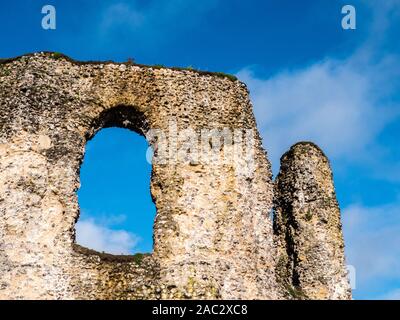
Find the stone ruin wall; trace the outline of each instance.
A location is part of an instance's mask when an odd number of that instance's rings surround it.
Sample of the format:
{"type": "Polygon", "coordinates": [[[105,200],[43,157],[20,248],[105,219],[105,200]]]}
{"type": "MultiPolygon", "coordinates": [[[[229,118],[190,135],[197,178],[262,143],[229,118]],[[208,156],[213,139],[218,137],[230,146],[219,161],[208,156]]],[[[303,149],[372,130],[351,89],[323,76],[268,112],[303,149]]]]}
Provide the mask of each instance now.
{"type": "MultiPolygon", "coordinates": [[[[275,188],[272,178],[271,168],[258,133],[247,88],[243,83],[221,74],[116,63],[80,63],[55,53],[39,53],[3,61],[0,65],[0,299],[193,299],[349,299],[351,295],[345,271],[339,208],[336,199],[328,160],[318,148],[308,143],[298,145],[282,158],[282,166],[275,188]],[[245,155],[228,162],[220,155],[233,153],[236,144],[217,146],[217,159],[210,164],[199,161],[153,163],[150,189],[157,211],[153,232],[154,246],[152,254],[129,256],[115,256],[91,251],[75,244],[75,224],[80,214],[76,192],[79,187],[79,171],[87,143],[100,129],[112,126],[127,128],[145,136],[156,151],[175,144],[178,148],[186,142],[170,139],[160,141],[150,139],[148,133],[155,129],[169,132],[172,122],[179,132],[191,127],[197,133],[205,128],[250,131],[254,133],[253,174],[243,173],[248,161],[245,155]],[[275,204],[275,226],[269,216],[275,204]]],[[[211,149],[216,141],[209,139],[211,149]]]]}

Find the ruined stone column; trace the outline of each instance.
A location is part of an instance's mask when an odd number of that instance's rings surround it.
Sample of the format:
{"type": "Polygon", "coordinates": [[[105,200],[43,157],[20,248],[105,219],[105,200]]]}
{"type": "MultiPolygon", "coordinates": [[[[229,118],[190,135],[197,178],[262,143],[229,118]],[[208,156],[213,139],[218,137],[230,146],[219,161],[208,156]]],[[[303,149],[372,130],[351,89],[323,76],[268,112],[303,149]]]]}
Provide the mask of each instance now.
{"type": "Polygon", "coordinates": [[[330,165],[328,160],[319,147],[309,142],[302,142],[292,146],[290,150],[282,156],[280,171],[275,183],[275,201],[274,234],[278,249],[277,276],[286,293],[288,298],[301,299],[351,299],[351,292],[346,272],[344,254],[344,246],[339,206],[336,198],[330,165]]]}

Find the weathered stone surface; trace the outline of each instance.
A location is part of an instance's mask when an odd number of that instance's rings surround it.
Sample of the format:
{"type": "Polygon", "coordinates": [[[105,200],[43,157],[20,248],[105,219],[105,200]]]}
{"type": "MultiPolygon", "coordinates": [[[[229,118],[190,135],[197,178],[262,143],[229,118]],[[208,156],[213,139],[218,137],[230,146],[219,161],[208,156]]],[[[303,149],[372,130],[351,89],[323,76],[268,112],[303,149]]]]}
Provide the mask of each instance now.
{"type": "MultiPolygon", "coordinates": [[[[260,141],[246,87],[240,82],[222,75],[115,63],[77,63],[57,54],[38,53],[0,63],[0,298],[85,299],[190,298],[223,298],[272,299],[281,297],[275,278],[275,251],[272,234],[272,221],[267,217],[272,207],[273,188],[270,166],[260,141]],[[197,163],[153,163],[151,191],[157,210],[154,226],[154,252],[140,259],[106,256],[77,247],[74,243],[74,227],[79,214],[76,192],[79,186],[79,168],[84,155],[86,142],[100,129],[110,126],[124,127],[145,135],[152,129],[170,130],[171,120],[179,132],[189,127],[197,132],[205,128],[216,129],[248,129],[254,131],[254,173],[250,176],[241,172],[247,161],[245,155],[234,161],[217,160],[211,164],[197,163]]],[[[222,152],[230,153],[235,146],[218,147],[217,157],[222,152]]],[[[163,143],[182,145],[182,141],[167,140],[163,143]]],[[[164,146],[150,141],[159,150],[164,146]]]]}
{"type": "Polygon", "coordinates": [[[273,207],[273,184],[271,170],[257,130],[246,86],[233,78],[220,74],[116,63],[80,63],[54,53],[38,53],[0,62],[0,299],[182,299],[199,298],[232,299],[280,299],[290,297],[295,287],[303,294],[294,298],[350,298],[343,266],[343,246],[339,212],[334,193],[328,161],[318,149],[308,144],[296,146],[283,157],[282,168],[277,182],[275,244],[270,213],[273,207]],[[150,189],[157,211],[154,227],[154,249],[151,254],[130,256],[114,256],[91,251],[75,244],[75,223],[80,215],[76,193],[79,186],[79,171],[87,141],[103,128],[111,126],[127,128],[145,136],[155,150],[150,189]],[[195,133],[195,142],[206,142],[194,151],[186,148],[195,133]],[[196,137],[206,129],[213,130],[201,138],[196,137]],[[186,133],[178,139],[173,132],[186,133]],[[166,136],[153,135],[158,130],[166,136]],[[248,142],[252,146],[248,149],[242,145],[248,142]]]}
{"type": "Polygon", "coordinates": [[[304,299],[351,299],[351,293],[345,267],[344,254],[344,247],[340,217],[340,212],[335,193],[331,169],[327,158],[317,146],[308,142],[295,144],[281,159],[281,168],[275,183],[275,205],[274,232],[278,250],[278,259],[277,272],[278,280],[286,292],[287,298],[304,299]]]}

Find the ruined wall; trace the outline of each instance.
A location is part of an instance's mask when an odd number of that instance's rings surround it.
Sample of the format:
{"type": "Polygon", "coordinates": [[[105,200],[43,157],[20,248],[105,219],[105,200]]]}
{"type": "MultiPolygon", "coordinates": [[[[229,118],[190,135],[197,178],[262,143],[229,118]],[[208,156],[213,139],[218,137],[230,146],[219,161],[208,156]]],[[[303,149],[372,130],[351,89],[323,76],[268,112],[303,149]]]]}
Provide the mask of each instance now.
{"type": "Polygon", "coordinates": [[[246,87],[241,82],[221,74],[113,63],[78,63],[58,54],[40,53],[5,61],[0,64],[0,298],[5,299],[78,299],[197,298],[279,299],[286,298],[287,290],[276,278],[277,253],[269,214],[273,206],[273,183],[270,165],[261,144],[246,87]],[[143,256],[115,256],[94,252],[75,245],[74,227],[79,215],[76,191],[79,187],[79,170],[84,154],[86,142],[100,129],[112,126],[127,128],[146,136],[155,150],[156,157],[152,167],[151,191],[157,211],[154,227],[154,252],[143,256]],[[200,158],[193,159],[193,150],[185,148],[186,144],[204,129],[218,130],[216,139],[213,133],[204,141],[211,151],[202,145],[196,151],[200,158]],[[251,133],[251,152],[242,152],[247,132],[251,133]],[[174,132],[186,132],[188,139],[175,138],[174,132]]]}

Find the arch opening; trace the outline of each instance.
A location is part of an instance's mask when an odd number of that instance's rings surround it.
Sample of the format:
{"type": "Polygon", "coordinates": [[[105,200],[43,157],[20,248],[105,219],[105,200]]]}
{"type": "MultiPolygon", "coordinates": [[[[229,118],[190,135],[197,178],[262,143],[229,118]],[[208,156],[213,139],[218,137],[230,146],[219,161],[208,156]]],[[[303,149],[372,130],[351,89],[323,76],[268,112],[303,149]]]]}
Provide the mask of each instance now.
{"type": "Polygon", "coordinates": [[[85,154],[80,170],[81,187],[77,192],[80,211],[78,219],[75,225],[75,244],[99,252],[117,255],[131,255],[139,253],[151,253],[153,249],[153,228],[156,209],[150,191],[151,165],[146,158],[148,143],[144,137],[147,127],[144,117],[132,107],[120,106],[102,113],[100,117],[96,120],[88,137],[85,154]]]}

